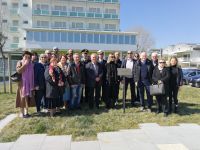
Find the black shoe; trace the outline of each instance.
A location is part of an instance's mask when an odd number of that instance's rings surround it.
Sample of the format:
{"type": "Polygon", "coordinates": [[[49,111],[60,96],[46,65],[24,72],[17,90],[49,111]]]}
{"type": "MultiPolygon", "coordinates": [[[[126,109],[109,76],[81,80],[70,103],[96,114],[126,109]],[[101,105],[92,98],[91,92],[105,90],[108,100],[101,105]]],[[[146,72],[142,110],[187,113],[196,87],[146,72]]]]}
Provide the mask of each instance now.
{"type": "Polygon", "coordinates": [[[174,108],[174,113],[177,113],[178,111],[178,106],[177,104],[174,108]]]}
{"type": "Polygon", "coordinates": [[[27,118],[32,117],[28,114],[24,115],[23,114],[23,118],[27,118]]]}

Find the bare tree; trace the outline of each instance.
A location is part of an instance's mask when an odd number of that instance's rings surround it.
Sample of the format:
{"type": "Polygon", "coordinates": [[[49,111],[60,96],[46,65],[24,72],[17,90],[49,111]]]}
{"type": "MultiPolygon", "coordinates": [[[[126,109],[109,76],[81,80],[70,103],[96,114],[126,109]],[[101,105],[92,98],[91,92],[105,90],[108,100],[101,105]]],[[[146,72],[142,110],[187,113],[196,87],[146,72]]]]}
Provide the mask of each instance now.
{"type": "Polygon", "coordinates": [[[142,27],[135,27],[127,30],[129,31],[138,33],[137,38],[136,47],[137,45],[137,51],[147,51],[154,47],[155,45],[155,41],[151,33],[142,27]]]}
{"type": "Polygon", "coordinates": [[[2,0],[0,0],[0,53],[2,57],[3,67],[3,75],[4,89],[4,93],[6,93],[6,74],[5,59],[4,50],[3,50],[7,39],[6,34],[4,32],[5,27],[4,22],[5,22],[4,19],[5,9],[3,5],[2,4],[2,0]]]}

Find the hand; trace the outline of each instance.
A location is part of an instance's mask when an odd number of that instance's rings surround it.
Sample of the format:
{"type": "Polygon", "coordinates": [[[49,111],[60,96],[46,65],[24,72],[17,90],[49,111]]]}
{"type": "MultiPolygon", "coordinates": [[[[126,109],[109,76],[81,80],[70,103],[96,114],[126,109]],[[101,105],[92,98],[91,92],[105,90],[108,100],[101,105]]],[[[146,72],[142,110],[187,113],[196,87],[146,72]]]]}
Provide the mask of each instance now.
{"type": "Polygon", "coordinates": [[[138,86],[138,82],[135,82],[135,86],[137,87],[138,86]]]}
{"type": "Polygon", "coordinates": [[[98,81],[99,83],[100,79],[98,76],[95,80],[96,80],[97,83],[98,81]]]}

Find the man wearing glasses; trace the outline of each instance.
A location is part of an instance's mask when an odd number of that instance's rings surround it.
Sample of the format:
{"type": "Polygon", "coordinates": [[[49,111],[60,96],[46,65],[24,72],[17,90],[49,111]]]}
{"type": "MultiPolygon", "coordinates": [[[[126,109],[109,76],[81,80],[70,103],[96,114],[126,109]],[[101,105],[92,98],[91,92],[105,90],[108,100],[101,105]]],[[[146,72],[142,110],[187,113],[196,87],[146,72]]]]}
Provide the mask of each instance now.
{"type": "MultiPolygon", "coordinates": [[[[132,72],[132,75],[130,76],[126,76],[125,79],[124,83],[125,85],[125,100],[126,98],[128,86],[130,83],[131,98],[131,103],[133,107],[135,104],[135,97],[136,99],[135,94],[136,96],[135,91],[135,84],[134,79],[134,75],[132,72]]],[[[133,73],[134,67],[135,60],[133,58],[133,52],[131,51],[129,51],[128,50],[126,59],[122,62],[122,67],[120,68],[124,68],[131,69],[132,71],[133,73]]]]}

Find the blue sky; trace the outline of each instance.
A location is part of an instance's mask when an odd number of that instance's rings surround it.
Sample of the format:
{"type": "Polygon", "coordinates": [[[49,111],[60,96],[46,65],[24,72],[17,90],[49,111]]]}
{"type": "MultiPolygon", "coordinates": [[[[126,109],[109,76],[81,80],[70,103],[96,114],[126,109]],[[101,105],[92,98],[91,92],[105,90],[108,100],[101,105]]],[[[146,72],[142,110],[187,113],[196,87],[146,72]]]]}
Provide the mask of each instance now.
{"type": "Polygon", "coordinates": [[[200,43],[200,0],[121,0],[121,31],[125,31],[131,28],[141,26],[150,32],[153,36],[156,42],[155,48],[164,48],[169,45],[174,44],[185,42],[188,43],[200,43]]]}

